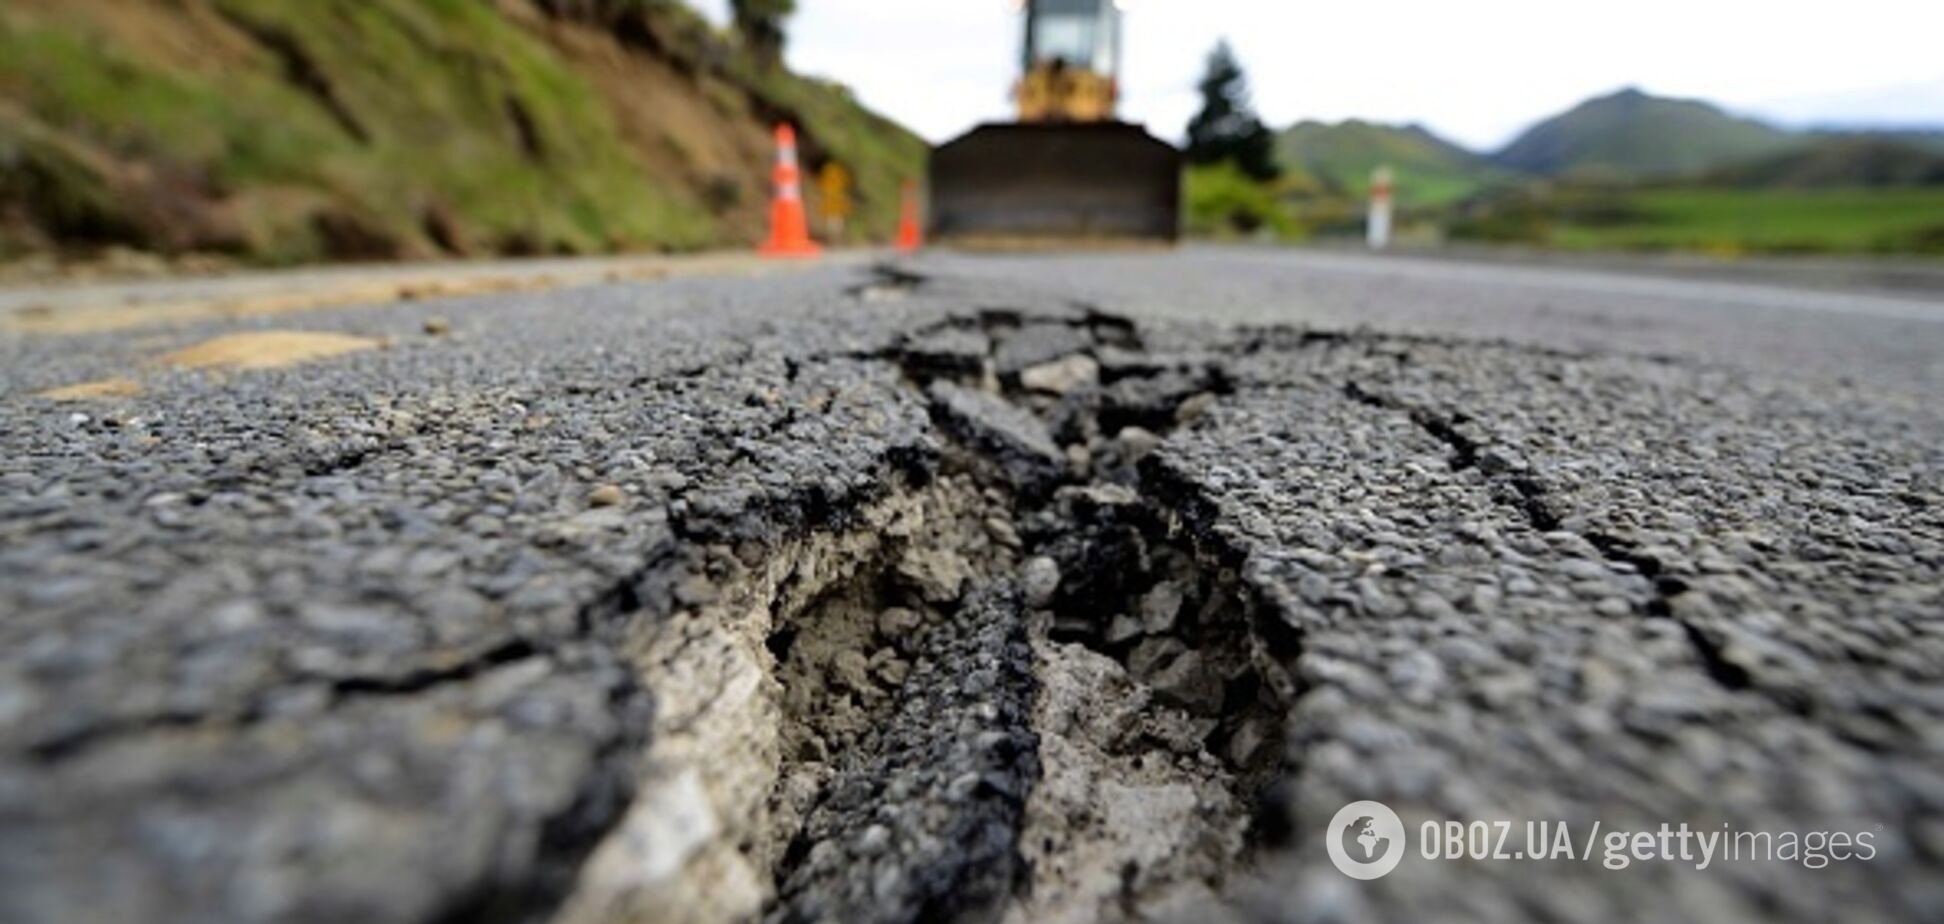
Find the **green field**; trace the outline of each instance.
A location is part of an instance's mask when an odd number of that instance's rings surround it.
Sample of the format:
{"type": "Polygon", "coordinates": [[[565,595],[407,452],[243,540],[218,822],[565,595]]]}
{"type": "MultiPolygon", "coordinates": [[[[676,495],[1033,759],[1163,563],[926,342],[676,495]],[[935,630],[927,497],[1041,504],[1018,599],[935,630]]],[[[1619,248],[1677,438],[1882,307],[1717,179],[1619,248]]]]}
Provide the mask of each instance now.
{"type": "Polygon", "coordinates": [[[1590,224],[1562,218],[1549,232],[1549,244],[1571,249],[1658,249],[1691,250],[1730,255],[1742,252],[1911,252],[1944,253],[1944,188],[1751,190],[1700,188],[1666,188],[1641,190],[1624,194],[1624,217],[1590,224]]]}

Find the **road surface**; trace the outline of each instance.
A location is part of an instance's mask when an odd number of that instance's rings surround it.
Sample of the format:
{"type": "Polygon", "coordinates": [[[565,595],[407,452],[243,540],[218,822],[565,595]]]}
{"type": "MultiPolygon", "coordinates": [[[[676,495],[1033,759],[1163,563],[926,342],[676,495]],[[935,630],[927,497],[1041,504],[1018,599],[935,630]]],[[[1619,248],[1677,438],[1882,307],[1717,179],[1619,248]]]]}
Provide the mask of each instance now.
{"type": "Polygon", "coordinates": [[[0,343],[0,921],[291,921],[1532,920],[1938,920],[1944,910],[1944,304],[1918,294],[1245,248],[1167,254],[986,258],[931,254],[875,271],[854,265],[211,318],[58,334],[56,306],[0,343]],[[1365,882],[1338,871],[1330,846],[1379,855],[1408,843],[1394,872],[1365,882]],[[1426,839],[1452,821],[1491,843],[1426,839]]]}

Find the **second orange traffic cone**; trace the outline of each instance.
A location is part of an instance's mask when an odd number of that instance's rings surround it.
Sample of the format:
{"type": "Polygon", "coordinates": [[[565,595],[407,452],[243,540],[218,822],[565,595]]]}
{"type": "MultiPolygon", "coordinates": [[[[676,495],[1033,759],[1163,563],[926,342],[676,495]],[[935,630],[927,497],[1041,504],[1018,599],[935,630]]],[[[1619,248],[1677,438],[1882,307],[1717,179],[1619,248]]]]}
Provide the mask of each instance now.
{"type": "Polygon", "coordinates": [[[769,257],[802,258],[819,256],[822,249],[809,238],[807,218],[803,202],[795,133],[791,124],[781,123],[776,127],[775,135],[778,152],[774,176],[775,192],[772,208],[770,238],[759,248],[762,254],[769,257]]]}
{"type": "Polygon", "coordinates": [[[922,247],[922,235],[919,204],[915,185],[908,182],[903,185],[901,195],[901,214],[897,242],[897,249],[904,252],[914,252],[922,247]]]}

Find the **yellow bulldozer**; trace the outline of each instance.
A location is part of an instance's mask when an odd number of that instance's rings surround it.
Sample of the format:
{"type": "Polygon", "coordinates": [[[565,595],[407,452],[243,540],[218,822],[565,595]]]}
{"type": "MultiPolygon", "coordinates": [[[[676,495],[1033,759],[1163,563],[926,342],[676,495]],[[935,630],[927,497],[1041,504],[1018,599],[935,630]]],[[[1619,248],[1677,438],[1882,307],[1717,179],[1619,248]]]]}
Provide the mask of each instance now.
{"type": "Polygon", "coordinates": [[[934,150],[930,162],[930,237],[941,244],[994,248],[1135,243],[1173,243],[1179,236],[1181,154],[1172,146],[1117,118],[1123,19],[1120,0],[1024,0],[1025,28],[1022,75],[1014,91],[1018,121],[984,125],[934,150]]]}

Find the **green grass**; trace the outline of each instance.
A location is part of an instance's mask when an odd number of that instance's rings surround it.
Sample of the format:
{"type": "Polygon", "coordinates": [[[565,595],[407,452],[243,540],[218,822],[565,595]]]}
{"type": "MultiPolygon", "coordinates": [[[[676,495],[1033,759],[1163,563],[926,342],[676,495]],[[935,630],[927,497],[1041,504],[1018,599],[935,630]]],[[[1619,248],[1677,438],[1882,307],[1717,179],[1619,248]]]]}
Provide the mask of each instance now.
{"type": "MultiPolygon", "coordinates": [[[[295,40],[332,82],[333,90],[370,138],[300,157],[292,167],[320,171],[327,186],[359,192],[360,205],[381,213],[394,232],[409,233],[422,209],[436,202],[463,216],[488,240],[520,236],[542,249],[584,251],[645,244],[691,248],[707,241],[709,221],[701,208],[647,182],[595,91],[537,40],[484,5],[468,0],[220,0],[220,8],[255,32],[275,32],[295,40]],[[515,106],[529,115],[542,151],[537,157],[524,150],[509,113],[515,106]]],[[[329,115],[321,100],[306,98],[311,113],[329,115]]],[[[352,141],[349,129],[333,124],[343,138],[352,141]]]]}
{"type": "Polygon", "coordinates": [[[1273,239],[1296,240],[1304,236],[1304,229],[1272,185],[1259,182],[1244,174],[1231,163],[1190,167],[1183,179],[1187,233],[1200,238],[1231,239],[1266,236],[1273,239]]]}
{"type": "MultiPolygon", "coordinates": [[[[330,229],[349,227],[387,254],[424,257],[438,252],[428,218],[445,215],[478,252],[591,252],[638,249],[691,249],[740,241],[711,204],[711,192],[650,163],[622,134],[606,97],[542,36],[478,0],[180,0],[238,29],[221,69],[190,66],[118,41],[100,6],[38,1],[0,5],[0,148],[28,152],[0,170],[0,208],[22,202],[56,244],[74,239],[67,229],[91,230],[87,243],[120,243],[157,250],[233,249],[258,262],[298,262],[341,256],[330,229]],[[169,209],[191,209],[208,229],[186,231],[169,209]]],[[[886,234],[896,223],[899,184],[920,177],[926,147],[915,136],[861,108],[839,87],[759,67],[682,5],[662,0],[627,0],[614,13],[655,32],[636,52],[661,54],[698,76],[698,90],[731,105],[724,113],[764,124],[779,114],[795,119],[817,153],[844,161],[858,181],[856,233],[886,234]]],[[[184,14],[166,22],[193,43],[209,40],[210,19],[184,14]]]]}
{"type": "Polygon", "coordinates": [[[518,238],[534,249],[586,252],[637,246],[689,248],[709,243],[712,221],[697,204],[650,184],[619,136],[597,94],[533,37],[473,0],[217,0],[216,9],[254,35],[277,35],[326,78],[343,117],[317,92],[307,92],[286,78],[287,62],[267,48],[252,65],[217,75],[156,66],[111,44],[81,19],[9,14],[0,19],[0,86],[23,103],[29,118],[117,161],[136,163],[209,184],[212,197],[241,191],[234,207],[252,252],[272,263],[325,257],[311,215],[322,208],[396,242],[405,253],[431,251],[422,227],[427,209],[447,209],[486,247],[518,238]],[[528,113],[546,152],[538,161],[525,151],[507,113],[515,104],[528,113]],[[278,187],[293,195],[253,196],[278,187]]]}
{"type": "Polygon", "coordinates": [[[1932,250],[1944,235],[1944,187],[1909,189],[1753,190],[1698,188],[1666,188],[1637,191],[1623,197],[1632,215],[1615,223],[1598,226],[1564,223],[1551,229],[1550,243],[1572,249],[1680,249],[1732,254],[1738,252],[1817,252],[1848,253],[1932,250]]]}

